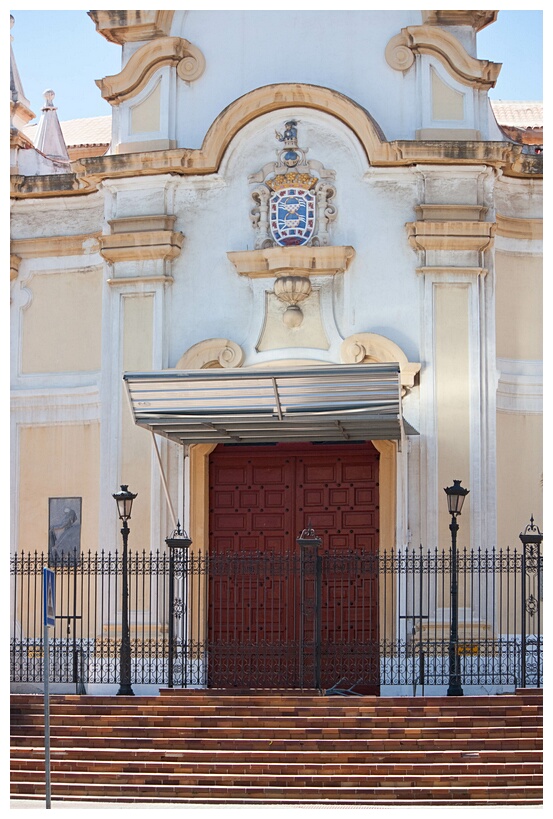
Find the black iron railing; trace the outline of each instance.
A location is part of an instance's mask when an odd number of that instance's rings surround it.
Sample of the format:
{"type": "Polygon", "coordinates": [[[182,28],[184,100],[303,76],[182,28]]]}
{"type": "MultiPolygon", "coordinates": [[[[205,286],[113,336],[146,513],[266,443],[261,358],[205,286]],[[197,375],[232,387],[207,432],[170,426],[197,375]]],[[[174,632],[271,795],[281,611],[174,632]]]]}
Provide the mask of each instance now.
{"type": "MultiPolygon", "coordinates": [[[[230,688],[331,688],[335,686],[376,693],[381,686],[409,686],[421,692],[425,686],[447,685],[450,618],[450,552],[418,548],[375,553],[355,552],[314,554],[298,550],[288,554],[258,553],[209,554],[185,549],[172,562],[168,553],[129,552],[128,577],[132,684],[230,688]]],[[[458,651],[463,686],[542,686],[542,557],[534,543],[532,553],[520,549],[460,551],[458,557],[458,651]]],[[[123,562],[118,551],[82,554],[50,565],[56,575],[56,625],[50,636],[50,680],[75,684],[81,694],[89,683],[119,683],[123,562]]],[[[11,557],[12,601],[11,678],[15,682],[42,682],[42,568],[48,565],[46,554],[23,552],[11,557]]]]}

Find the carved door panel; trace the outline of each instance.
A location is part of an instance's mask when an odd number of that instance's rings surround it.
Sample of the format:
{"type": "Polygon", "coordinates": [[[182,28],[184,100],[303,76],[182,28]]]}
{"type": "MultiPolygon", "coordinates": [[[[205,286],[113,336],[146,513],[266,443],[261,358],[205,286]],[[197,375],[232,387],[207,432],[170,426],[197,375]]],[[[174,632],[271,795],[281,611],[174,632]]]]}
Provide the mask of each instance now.
{"type": "Polygon", "coordinates": [[[249,447],[219,447],[210,458],[210,575],[208,628],[209,642],[209,686],[214,687],[312,687],[310,661],[300,657],[303,642],[315,636],[303,611],[301,554],[295,539],[309,522],[324,540],[321,548],[319,617],[321,686],[329,687],[338,681],[337,673],[346,667],[349,685],[365,674],[369,645],[372,655],[378,640],[378,573],[374,565],[360,564],[360,556],[378,551],[378,455],[370,443],[350,446],[320,445],[249,447]]]}

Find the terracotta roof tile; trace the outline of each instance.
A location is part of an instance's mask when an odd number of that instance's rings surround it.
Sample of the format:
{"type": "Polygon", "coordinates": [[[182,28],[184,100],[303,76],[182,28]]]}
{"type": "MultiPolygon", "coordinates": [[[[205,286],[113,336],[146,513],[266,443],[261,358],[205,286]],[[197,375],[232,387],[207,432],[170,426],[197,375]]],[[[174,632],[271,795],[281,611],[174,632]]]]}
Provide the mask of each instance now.
{"type": "Polygon", "coordinates": [[[543,103],[534,101],[513,101],[491,100],[492,109],[499,125],[523,129],[532,128],[543,128],[543,103]]]}
{"type": "MultiPolygon", "coordinates": [[[[97,117],[77,119],[65,121],[60,123],[65,142],[68,147],[79,145],[109,144],[111,140],[111,127],[112,119],[111,115],[97,117]]],[[[25,127],[24,131],[25,135],[34,141],[37,128],[36,124],[25,127]]]]}

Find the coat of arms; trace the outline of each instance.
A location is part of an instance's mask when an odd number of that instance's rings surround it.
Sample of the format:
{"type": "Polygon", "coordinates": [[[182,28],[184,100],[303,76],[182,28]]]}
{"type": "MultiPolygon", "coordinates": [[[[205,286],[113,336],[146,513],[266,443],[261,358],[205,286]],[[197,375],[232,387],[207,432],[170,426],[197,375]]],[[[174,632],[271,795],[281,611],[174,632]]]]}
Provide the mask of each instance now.
{"type": "Polygon", "coordinates": [[[275,246],[324,245],[329,243],[328,225],[337,212],[331,201],[335,194],[335,187],[328,182],[334,179],[334,172],[326,169],[320,162],[306,159],[306,150],[298,147],[296,119],[285,122],[284,134],[276,132],[276,139],[284,145],[277,152],[277,162],[269,163],[258,173],[251,176],[249,181],[264,183],[251,193],[256,206],[251,210],[252,223],[257,232],[256,248],[275,246]]]}

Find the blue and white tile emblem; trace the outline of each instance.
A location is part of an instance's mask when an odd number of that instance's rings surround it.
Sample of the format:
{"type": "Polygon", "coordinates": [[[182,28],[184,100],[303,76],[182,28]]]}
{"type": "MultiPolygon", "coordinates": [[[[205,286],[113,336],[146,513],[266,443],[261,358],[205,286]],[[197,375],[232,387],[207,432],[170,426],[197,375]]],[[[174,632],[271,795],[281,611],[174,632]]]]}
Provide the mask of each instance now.
{"type": "Polygon", "coordinates": [[[272,195],[270,201],[270,220],[271,234],[275,242],[281,246],[303,245],[308,243],[313,234],[315,225],[315,199],[314,194],[307,190],[299,187],[290,187],[279,190],[272,195]]]}
{"type": "Polygon", "coordinates": [[[276,140],[284,145],[277,152],[277,161],[265,164],[259,172],[250,176],[248,181],[258,183],[251,195],[255,206],[250,211],[251,222],[256,232],[255,249],[279,246],[321,246],[330,244],[329,224],[336,218],[336,208],[333,202],[336,191],[334,184],[335,172],[328,169],[318,160],[307,159],[307,149],[298,146],[297,135],[298,120],[287,120],[283,133],[275,131],[276,140]]]}

